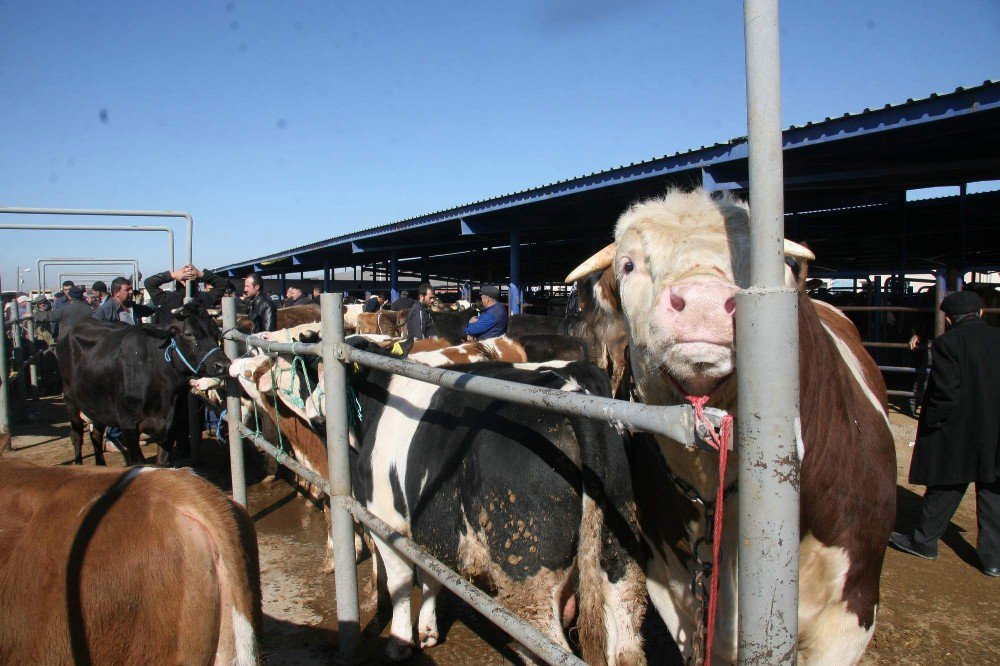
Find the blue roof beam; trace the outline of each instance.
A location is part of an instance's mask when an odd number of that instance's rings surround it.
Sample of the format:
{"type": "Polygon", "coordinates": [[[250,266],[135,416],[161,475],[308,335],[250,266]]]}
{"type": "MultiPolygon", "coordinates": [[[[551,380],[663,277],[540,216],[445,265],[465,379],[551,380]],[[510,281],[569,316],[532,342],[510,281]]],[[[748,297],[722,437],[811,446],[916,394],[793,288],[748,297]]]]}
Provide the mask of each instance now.
{"type": "Polygon", "coordinates": [[[737,181],[728,180],[709,169],[704,167],[701,169],[702,185],[705,190],[709,192],[746,189],[749,183],[737,181]]]}

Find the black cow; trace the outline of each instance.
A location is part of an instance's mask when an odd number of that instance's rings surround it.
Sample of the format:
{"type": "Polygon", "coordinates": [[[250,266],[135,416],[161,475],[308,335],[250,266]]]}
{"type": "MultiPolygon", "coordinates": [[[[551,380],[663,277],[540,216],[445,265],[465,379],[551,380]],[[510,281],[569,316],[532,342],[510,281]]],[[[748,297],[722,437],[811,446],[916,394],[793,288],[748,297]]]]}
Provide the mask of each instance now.
{"type": "MultiPolygon", "coordinates": [[[[492,592],[502,604],[535,625],[551,639],[569,648],[563,632],[578,606],[577,626],[584,658],[591,663],[637,663],[643,659],[639,630],[647,601],[637,560],[639,544],[628,466],[621,435],[609,424],[561,415],[460,392],[356,365],[349,379],[361,402],[360,450],[355,493],[362,504],[448,565],[492,592]]],[[[606,375],[590,363],[509,364],[488,362],[455,366],[451,370],[549,388],[606,396],[611,393],[606,375]]],[[[389,659],[406,658],[413,642],[410,596],[414,567],[376,537],[378,580],[386,582],[393,605],[389,659]]],[[[421,647],[430,647],[439,641],[435,607],[440,584],[422,577],[423,595],[418,631],[421,647]]]]}
{"type": "Polygon", "coordinates": [[[139,434],[145,433],[161,442],[164,450],[169,452],[173,445],[172,429],[177,403],[187,393],[189,380],[196,376],[225,376],[230,363],[219,346],[220,330],[201,304],[191,302],[174,314],[176,320],[168,325],[129,325],[92,319],[81,320],[56,345],[77,465],[82,463],[83,414],[95,424],[91,436],[94,447],[96,464],[104,465],[103,434],[106,425],[117,425],[122,431],[121,440],[128,465],[146,462],[139,446],[139,434]]]}
{"type": "Polygon", "coordinates": [[[432,312],[431,316],[437,336],[445,339],[454,344],[459,344],[467,340],[464,330],[472,317],[479,314],[479,310],[475,307],[471,307],[464,310],[456,311],[432,312]]]}

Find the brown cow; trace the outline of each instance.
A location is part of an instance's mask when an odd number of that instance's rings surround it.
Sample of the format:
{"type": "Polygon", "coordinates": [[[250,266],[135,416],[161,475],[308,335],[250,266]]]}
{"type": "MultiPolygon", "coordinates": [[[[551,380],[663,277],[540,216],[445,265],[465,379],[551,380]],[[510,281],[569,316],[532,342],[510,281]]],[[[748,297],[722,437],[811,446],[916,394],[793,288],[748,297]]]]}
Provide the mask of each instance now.
{"type": "Polygon", "coordinates": [[[409,309],[398,311],[382,310],[372,313],[360,313],[358,317],[357,334],[379,334],[394,337],[405,337],[405,322],[409,309]]]}
{"type": "Polygon", "coordinates": [[[121,469],[38,466],[19,460],[0,460],[0,663],[7,664],[167,664],[253,664],[258,662],[257,641],[261,618],[258,554],[254,526],[245,511],[191,471],[140,467],[121,469]]]}
{"type": "MultiPolygon", "coordinates": [[[[895,451],[886,413],[886,390],[877,366],[864,349],[855,327],[838,310],[799,294],[798,307],[801,426],[801,520],[799,614],[799,655],[801,663],[850,664],[859,661],[874,631],[882,563],[895,512],[895,451]]],[[[733,412],[737,408],[733,320],[736,290],[749,284],[749,219],[746,205],[725,197],[717,200],[701,189],[686,193],[678,191],[633,206],[618,219],[616,241],[572,272],[567,282],[596,273],[615,286],[602,306],[607,317],[623,322],[629,333],[629,367],[634,378],[633,397],[650,405],[686,404],[685,395],[709,395],[709,406],[733,412]]],[[[699,548],[717,489],[717,453],[685,448],[663,436],[637,438],[630,450],[634,486],[642,530],[651,550],[645,569],[651,598],[686,656],[693,655],[701,606],[691,595],[697,567],[693,552],[711,561],[711,549],[699,548]]],[[[712,662],[736,661],[738,520],[728,520],[723,529],[717,628],[712,662]]],[[[737,465],[728,468],[725,516],[738,516],[737,465]]],[[[807,249],[786,241],[786,255],[803,261],[813,258],[807,249]]],[[[785,284],[794,288],[798,281],[789,269],[785,284]]]]}

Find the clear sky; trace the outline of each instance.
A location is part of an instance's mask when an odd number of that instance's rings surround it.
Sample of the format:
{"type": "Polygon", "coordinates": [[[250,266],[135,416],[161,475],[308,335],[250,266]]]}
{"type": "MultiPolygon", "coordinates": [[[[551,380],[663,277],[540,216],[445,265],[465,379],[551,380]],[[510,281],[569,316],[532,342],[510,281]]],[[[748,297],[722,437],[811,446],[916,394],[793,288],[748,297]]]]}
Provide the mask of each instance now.
{"type": "MultiPolygon", "coordinates": [[[[195,264],[215,266],[509,192],[732,138],[746,133],[742,3],[734,1],[559,0],[536,2],[216,2],[181,0],[157,3],[0,0],[0,205],[187,210],[195,216],[195,264]]],[[[995,0],[845,0],[841,2],[798,0],[782,3],[783,124],[801,123],[1000,78],[1000,3],[995,0]]],[[[32,266],[42,257],[136,257],[147,275],[168,267],[162,234],[0,231],[0,265],[4,289],[12,288],[16,265],[32,266]]],[[[2,215],[5,222],[128,223],[110,218],[77,219],[2,215]]],[[[177,223],[178,259],[183,257],[183,225],[177,223]]],[[[25,285],[34,288],[34,268],[25,285]]]]}

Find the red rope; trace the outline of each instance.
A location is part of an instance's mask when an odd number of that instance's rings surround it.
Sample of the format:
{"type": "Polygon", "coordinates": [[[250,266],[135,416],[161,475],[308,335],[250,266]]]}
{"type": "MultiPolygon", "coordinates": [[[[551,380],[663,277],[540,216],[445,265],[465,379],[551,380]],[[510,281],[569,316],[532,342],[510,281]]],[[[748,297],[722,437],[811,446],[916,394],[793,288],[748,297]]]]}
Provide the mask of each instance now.
{"type": "Polygon", "coordinates": [[[707,396],[686,396],[686,400],[694,407],[696,420],[704,425],[710,435],[710,444],[719,451],[718,474],[718,487],[716,495],[712,542],[713,562],[710,586],[707,629],[704,664],[710,666],[713,646],[717,608],[718,584],[720,565],[719,557],[722,533],[725,484],[725,474],[729,443],[731,435],[733,418],[730,414],[723,418],[720,435],[716,434],[713,426],[704,413],[704,407],[711,397],[707,396]]]}

